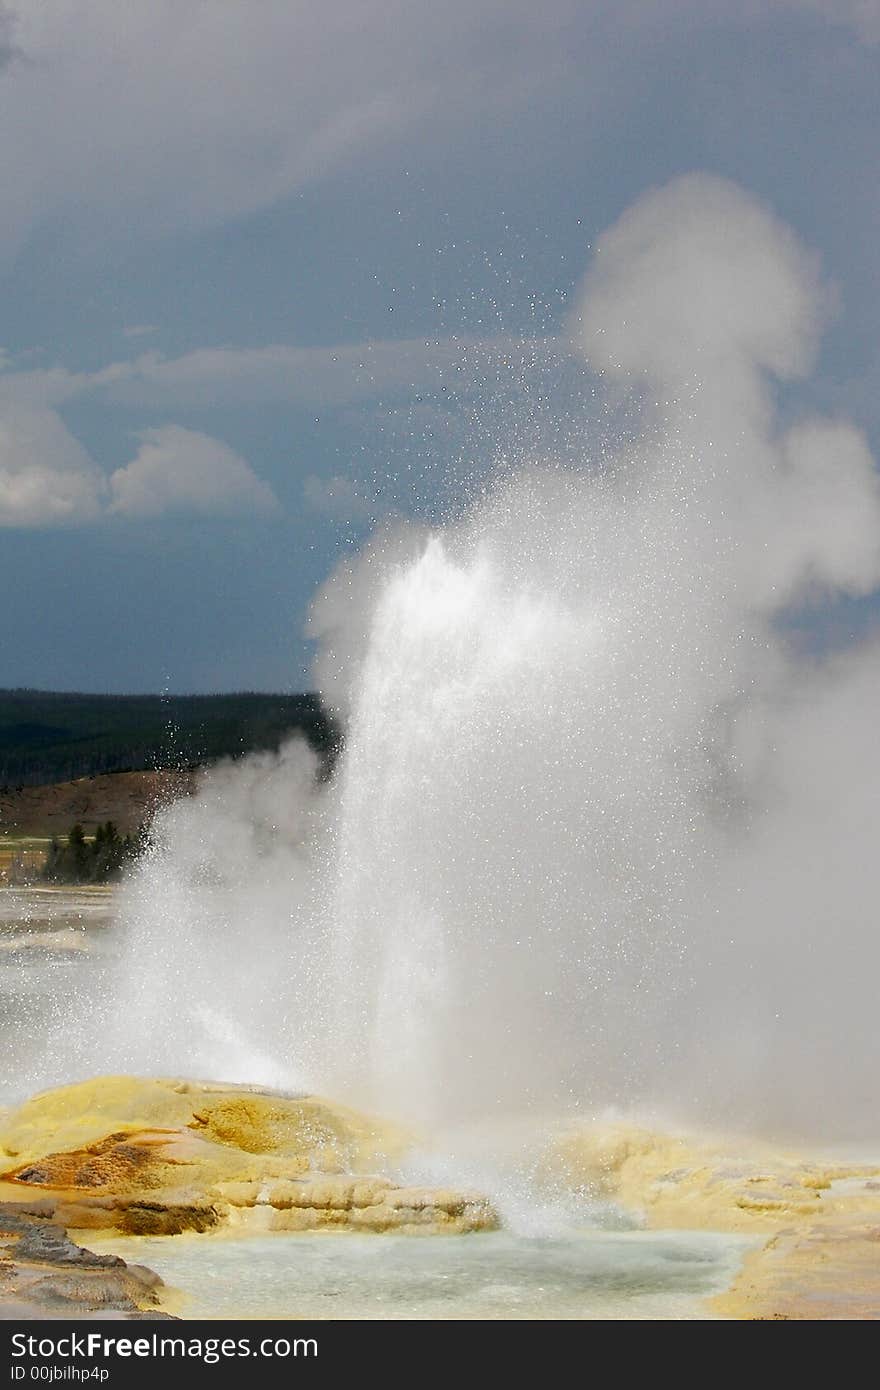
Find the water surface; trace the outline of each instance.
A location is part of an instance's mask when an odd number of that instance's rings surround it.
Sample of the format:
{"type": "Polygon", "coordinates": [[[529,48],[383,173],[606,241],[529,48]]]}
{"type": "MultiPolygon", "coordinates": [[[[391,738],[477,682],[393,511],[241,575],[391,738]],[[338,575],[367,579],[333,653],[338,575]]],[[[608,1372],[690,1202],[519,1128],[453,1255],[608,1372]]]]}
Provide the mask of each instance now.
{"type": "Polygon", "coordinates": [[[590,1231],[539,1239],[503,1231],[489,1234],[432,1237],[319,1233],[238,1238],[225,1235],[96,1239],[89,1235],[84,1240],[93,1249],[118,1253],[131,1262],[146,1264],[186,1297],[173,1308],[185,1318],[238,1318],[382,1320],[603,1320],[704,1319],[712,1316],[704,1301],[730,1284],[749,1242],[742,1238],[699,1232],[590,1231]]]}

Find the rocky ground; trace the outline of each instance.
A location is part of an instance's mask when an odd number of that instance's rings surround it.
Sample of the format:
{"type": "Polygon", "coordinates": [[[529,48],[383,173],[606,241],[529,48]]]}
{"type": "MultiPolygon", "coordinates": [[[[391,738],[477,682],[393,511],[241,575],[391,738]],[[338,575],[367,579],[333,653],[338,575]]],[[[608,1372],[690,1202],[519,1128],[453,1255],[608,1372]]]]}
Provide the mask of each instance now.
{"type": "Polygon", "coordinates": [[[97,1255],[73,1242],[62,1228],[39,1203],[0,1203],[0,1319],[117,1318],[163,1318],[169,1316],[156,1307],[162,1282],[153,1272],[112,1255],[97,1255]]]}

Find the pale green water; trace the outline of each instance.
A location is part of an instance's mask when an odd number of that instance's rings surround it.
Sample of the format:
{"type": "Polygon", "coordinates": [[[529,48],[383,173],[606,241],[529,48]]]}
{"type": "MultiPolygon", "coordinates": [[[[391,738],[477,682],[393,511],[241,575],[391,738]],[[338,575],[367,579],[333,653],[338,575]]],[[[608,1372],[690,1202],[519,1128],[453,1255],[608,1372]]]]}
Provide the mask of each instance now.
{"type": "Polygon", "coordinates": [[[372,1320],[634,1320],[707,1318],[704,1300],[729,1285],[749,1243],[741,1238],[704,1233],[589,1231],[543,1239],[502,1232],[459,1237],[368,1236],[341,1234],[305,1234],[239,1238],[218,1235],[88,1240],[90,1248],[121,1254],[127,1261],[146,1264],[187,1297],[174,1311],[191,1318],[247,1317],[372,1320]]]}

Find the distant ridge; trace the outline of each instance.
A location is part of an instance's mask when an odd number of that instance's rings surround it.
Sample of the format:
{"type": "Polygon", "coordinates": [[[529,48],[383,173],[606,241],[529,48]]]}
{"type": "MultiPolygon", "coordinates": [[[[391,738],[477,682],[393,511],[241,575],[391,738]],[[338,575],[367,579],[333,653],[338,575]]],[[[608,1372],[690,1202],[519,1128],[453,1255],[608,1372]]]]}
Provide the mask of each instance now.
{"type": "Polygon", "coordinates": [[[290,735],[299,732],[330,766],[339,733],[316,693],[274,694],[247,692],[200,695],[119,695],[45,691],[30,689],[1,689],[0,694],[0,788],[47,785],[100,774],[130,771],[185,768],[264,749],[276,749],[290,735]]]}

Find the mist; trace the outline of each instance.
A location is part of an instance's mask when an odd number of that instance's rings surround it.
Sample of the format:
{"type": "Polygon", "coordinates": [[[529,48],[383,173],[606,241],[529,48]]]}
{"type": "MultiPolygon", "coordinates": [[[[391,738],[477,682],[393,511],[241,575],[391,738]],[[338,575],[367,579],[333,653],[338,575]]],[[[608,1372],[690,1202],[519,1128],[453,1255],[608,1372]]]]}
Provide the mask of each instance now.
{"type": "Polygon", "coordinates": [[[328,782],[300,744],[207,773],[198,796],[158,815],[152,849],[123,893],[126,950],[72,1016],[63,1010],[34,1082],[108,1070],[177,1073],[313,1089],[430,1129],[496,1114],[634,1112],[810,1139],[877,1137],[871,1087],[878,1060],[872,1014],[878,963],[876,831],[880,762],[875,734],[880,644],[871,639],[825,657],[803,654],[786,636],[789,615],[873,592],[880,584],[880,487],[865,439],[849,421],[798,414],[793,386],[809,377],[834,300],[816,259],[766,207],[729,181],[697,173],[645,194],[598,241],[565,334],[609,401],[631,400],[640,428],[616,447],[585,436],[578,467],[547,454],[498,482],[454,522],[433,528],[391,522],[328,580],[311,609],[318,686],[345,729],[344,750],[328,782]]]}

